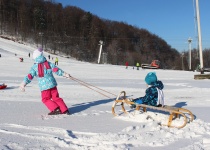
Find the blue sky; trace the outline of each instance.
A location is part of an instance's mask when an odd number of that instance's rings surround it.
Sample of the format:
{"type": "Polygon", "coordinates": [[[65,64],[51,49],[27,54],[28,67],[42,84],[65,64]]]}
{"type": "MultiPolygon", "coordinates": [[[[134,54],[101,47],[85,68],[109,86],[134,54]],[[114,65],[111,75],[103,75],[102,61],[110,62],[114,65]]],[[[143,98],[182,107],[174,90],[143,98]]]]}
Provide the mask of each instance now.
{"type": "MultiPolygon", "coordinates": [[[[97,16],[101,18],[116,21],[121,21],[126,23],[137,27],[146,29],[150,32],[157,35],[166,41],[171,47],[175,48],[180,52],[184,51],[188,51],[189,47],[188,42],[188,38],[191,37],[192,41],[192,48],[197,48],[197,23],[195,19],[195,0],[55,0],[56,3],[61,3],[64,7],[68,5],[72,6],[76,6],[84,10],[84,11],[88,11],[97,16]]],[[[199,0],[200,17],[201,29],[202,41],[202,45],[203,49],[210,48],[210,0],[199,0]]]]}

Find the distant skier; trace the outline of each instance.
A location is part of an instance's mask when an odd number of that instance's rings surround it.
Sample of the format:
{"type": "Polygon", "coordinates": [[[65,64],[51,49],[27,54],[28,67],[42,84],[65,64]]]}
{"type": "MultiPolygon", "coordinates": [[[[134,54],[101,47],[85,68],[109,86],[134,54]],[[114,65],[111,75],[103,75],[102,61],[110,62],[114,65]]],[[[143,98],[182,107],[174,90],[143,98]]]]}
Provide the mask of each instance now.
{"type": "Polygon", "coordinates": [[[56,66],[52,63],[47,61],[45,57],[43,56],[43,52],[42,48],[38,48],[40,49],[34,51],[33,54],[33,58],[35,61],[28,74],[24,79],[20,86],[21,91],[25,91],[25,86],[31,82],[34,77],[37,77],[38,79],[38,84],[41,91],[42,102],[43,102],[50,111],[51,112],[47,114],[50,115],[65,114],[69,114],[68,108],[67,107],[62,98],[59,97],[59,94],[57,88],[57,83],[53,75],[53,73],[57,74],[58,76],[62,76],[68,78],[72,77],[69,75],[71,74],[66,73],[62,70],[56,66]]]}
{"type": "Polygon", "coordinates": [[[30,59],[30,52],[28,55],[30,59]]]}
{"type": "Polygon", "coordinates": [[[55,61],[55,65],[58,65],[58,58],[56,56],[55,61]]]}
{"type": "Polygon", "coordinates": [[[134,105],[131,105],[131,108],[135,108],[136,106],[136,104],[140,104],[144,104],[154,106],[160,107],[164,105],[164,98],[163,91],[162,91],[164,87],[163,83],[162,82],[162,81],[157,80],[157,77],[155,72],[149,72],[145,78],[145,82],[147,83],[148,87],[149,88],[147,88],[145,93],[146,93],[144,97],[140,97],[135,99],[130,100],[135,103],[134,105]]]}
{"type": "Polygon", "coordinates": [[[127,60],[125,64],[126,68],[127,70],[128,68],[128,62],[127,60]]]}
{"type": "Polygon", "coordinates": [[[18,59],[20,59],[20,62],[23,62],[24,59],[22,57],[18,59]]]}
{"type": "Polygon", "coordinates": [[[137,62],[136,64],[137,70],[139,70],[140,64],[137,62]]]}
{"type": "Polygon", "coordinates": [[[48,59],[50,60],[50,55],[48,55],[48,59]]]}

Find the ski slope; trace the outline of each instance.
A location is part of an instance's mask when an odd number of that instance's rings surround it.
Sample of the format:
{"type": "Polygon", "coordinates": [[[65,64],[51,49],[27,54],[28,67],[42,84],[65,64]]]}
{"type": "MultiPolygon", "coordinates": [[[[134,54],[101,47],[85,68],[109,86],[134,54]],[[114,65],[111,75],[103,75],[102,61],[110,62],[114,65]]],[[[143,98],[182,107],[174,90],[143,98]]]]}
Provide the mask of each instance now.
{"type": "MultiPolygon", "coordinates": [[[[19,86],[23,79],[27,74],[33,63],[32,57],[28,58],[28,53],[32,53],[35,48],[3,39],[0,39],[0,52],[1,56],[0,61],[0,83],[5,83],[9,86],[4,90],[0,90],[0,149],[7,150],[39,149],[52,150],[125,150],[137,150],[141,149],[150,150],[210,150],[210,128],[209,111],[210,103],[209,80],[194,80],[194,76],[197,72],[169,70],[155,70],[158,77],[165,85],[164,92],[166,104],[189,109],[195,116],[195,120],[181,129],[169,128],[164,126],[160,126],[159,122],[167,121],[168,117],[167,115],[152,111],[145,113],[141,111],[133,112],[127,115],[122,113],[115,118],[112,114],[111,109],[115,96],[105,93],[107,97],[88,88],[72,80],[61,77],[55,75],[58,85],[58,90],[60,95],[66,103],[72,115],[47,116],[48,110],[42,103],[40,93],[36,78],[26,87],[26,92],[19,91],[19,86]],[[24,58],[24,62],[19,61],[20,56],[24,58]]],[[[125,91],[129,97],[134,98],[144,96],[146,87],[144,78],[150,70],[137,70],[132,67],[125,69],[125,66],[121,66],[105,64],[95,64],[78,61],[72,58],[66,58],[59,56],[59,67],[73,76],[73,77],[117,95],[120,91],[125,91]]],[[[120,107],[116,111],[121,112],[120,107]]],[[[43,55],[48,56],[46,52],[43,55]]],[[[55,57],[51,53],[51,57],[55,57]]]]}

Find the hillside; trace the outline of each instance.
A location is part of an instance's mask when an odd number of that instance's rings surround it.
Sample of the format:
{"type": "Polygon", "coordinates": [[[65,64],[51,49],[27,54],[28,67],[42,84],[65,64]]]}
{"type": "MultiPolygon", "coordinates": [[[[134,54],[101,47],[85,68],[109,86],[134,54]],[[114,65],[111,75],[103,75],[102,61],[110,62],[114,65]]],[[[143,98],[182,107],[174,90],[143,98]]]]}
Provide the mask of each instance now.
{"type": "Polygon", "coordinates": [[[43,46],[45,50],[51,53],[61,53],[83,61],[96,63],[98,58],[99,50],[99,41],[103,41],[103,46],[104,58],[101,63],[105,63],[117,65],[123,65],[127,60],[132,67],[136,62],[143,63],[151,63],[152,60],[156,59],[160,60],[163,68],[176,69],[181,69],[182,66],[179,52],[166,43],[166,41],[157,35],[155,35],[146,30],[139,27],[135,27],[123,22],[118,22],[104,19],[95,15],[90,12],[86,12],[79,8],[71,6],[64,7],[59,3],[53,3],[41,0],[23,0],[19,1],[1,0],[0,6],[1,6],[0,20],[1,24],[0,31],[1,35],[6,37],[10,36],[21,43],[28,43],[35,44],[37,46],[43,46]]]}
{"type": "MultiPolygon", "coordinates": [[[[42,104],[36,78],[26,87],[26,92],[19,91],[19,86],[23,79],[27,74],[34,61],[27,54],[33,52],[34,48],[0,38],[0,51],[1,55],[0,62],[1,66],[0,77],[0,83],[5,83],[9,86],[4,90],[0,90],[0,111],[1,115],[0,120],[0,149],[8,150],[11,149],[19,150],[24,149],[73,150],[137,150],[141,149],[154,150],[210,150],[210,126],[208,113],[210,105],[209,98],[209,83],[204,80],[193,80],[195,72],[167,70],[156,70],[157,76],[164,84],[165,103],[168,105],[173,105],[191,110],[195,116],[195,120],[182,129],[170,128],[164,126],[160,126],[160,122],[165,122],[169,116],[155,111],[148,111],[146,114],[141,111],[128,114],[121,114],[120,107],[115,110],[120,115],[115,117],[111,113],[112,102],[116,97],[112,95],[108,95],[110,98],[96,92],[74,81],[61,77],[55,75],[58,85],[59,94],[63,98],[67,105],[71,114],[70,116],[63,115],[57,116],[48,116],[48,109],[42,104]],[[19,57],[24,57],[24,62],[19,62],[19,57]]],[[[120,91],[125,90],[130,99],[145,95],[146,86],[144,80],[145,75],[152,70],[133,70],[132,66],[127,69],[120,65],[96,64],[78,61],[74,59],[70,58],[59,57],[59,67],[69,73],[74,77],[92,85],[96,86],[117,95],[120,91]]],[[[175,119],[175,123],[179,123],[182,119],[175,119]]],[[[50,54],[44,52],[45,57],[50,54]]],[[[131,109],[126,106],[127,111],[131,109]]]]}

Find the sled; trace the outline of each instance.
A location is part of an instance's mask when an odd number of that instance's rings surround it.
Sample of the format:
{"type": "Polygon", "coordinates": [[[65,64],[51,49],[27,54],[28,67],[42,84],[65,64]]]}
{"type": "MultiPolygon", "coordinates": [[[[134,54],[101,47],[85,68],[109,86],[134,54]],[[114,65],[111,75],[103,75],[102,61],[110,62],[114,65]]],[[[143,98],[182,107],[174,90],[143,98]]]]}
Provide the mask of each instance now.
{"type": "Polygon", "coordinates": [[[7,85],[3,84],[1,85],[0,86],[0,90],[3,89],[7,87],[7,85]]]}
{"type": "MultiPolygon", "coordinates": [[[[142,108],[145,113],[147,110],[147,108],[155,110],[159,110],[161,112],[168,112],[169,114],[168,123],[166,124],[162,124],[161,122],[161,125],[176,128],[181,128],[185,127],[188,122],[192,122],[194,120],[194,116],[189,110],[182,108],[170,106],[164,105],[163,107],[159,107],[151,106],[143,104],[140,104],[136,105],[136,110],[140,110],[142,108]],[[177,125],[172,125],[173,120],[180,117],[183,117],[184,119],[182,125],[176,126],[177,125]]],[[[126,92],[124,91],[122,91],[117,97],[112,106],[112,113],[114,116],[118,116],[119,115],[115,113],[115,108],[117,103],[121,103],[121,105],[123,113],[128,113],[125,109],[124,104],[130,105],[135,103],[126,98],[126,92]]]]}

